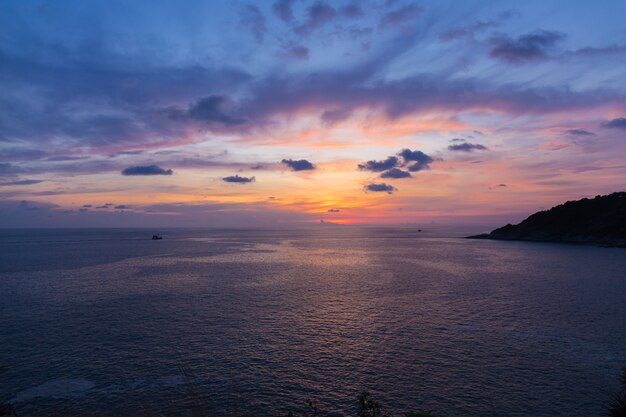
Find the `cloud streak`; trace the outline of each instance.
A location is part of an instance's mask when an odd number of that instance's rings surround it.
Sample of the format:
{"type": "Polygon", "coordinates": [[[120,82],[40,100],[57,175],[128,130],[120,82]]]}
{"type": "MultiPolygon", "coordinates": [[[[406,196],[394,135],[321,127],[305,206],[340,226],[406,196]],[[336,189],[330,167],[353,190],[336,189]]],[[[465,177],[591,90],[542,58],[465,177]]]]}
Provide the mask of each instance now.
{"type": "Polygon", "coordinates": [[[134,166],[126,168],[122,171],[122,175],[127,176],[143,176],[166,175],[173,175],[173,169],[164,169],[156,165],[149,165],[147,166],[134,166]]]}
{"type": "Polygon", "coordinates": [[[383,192],[389,194],[391,194],[398,190],[397,189],[391,185],[384,183],[370,183],[365,186],[364,189],[365,192],[383,192]]]}
{"type": "Polygon", "coordinates": [[[221,178],[224,182],[233,183],[245,184],[248,183],[255,182],[255,177],[245,177],[237,175],[233,175],[235,176],[229,176],[221,178]]]}
{"type": "Polygon", "coordinates": [[[539,30],[534,32],[523,35],[516,38],[512,38],[505,36],[496,37],[492,39],[492,48],[489,56],[508,63],[515,64],[544,59],[548,57],[549,51],[555,47],[557,43],[565,39],[565,34],[555,31],[539,30]]]}

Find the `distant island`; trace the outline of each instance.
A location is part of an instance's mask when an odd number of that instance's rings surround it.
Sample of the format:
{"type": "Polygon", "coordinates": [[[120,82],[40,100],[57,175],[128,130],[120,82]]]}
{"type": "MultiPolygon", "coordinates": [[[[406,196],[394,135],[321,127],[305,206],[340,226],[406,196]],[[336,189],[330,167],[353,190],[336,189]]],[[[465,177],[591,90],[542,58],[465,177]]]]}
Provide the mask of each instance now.
{"type": "Polygon", "coordinates": [[[626,248],[626,192],[617,192],[603,196],[597,196],[591,200],[586,198],[575,201],[570,201],[547,210],[535,213],[517,225],[508,224],[489,233],[467,237],[473,239],[511,240],[591,244],[626,248]]]}

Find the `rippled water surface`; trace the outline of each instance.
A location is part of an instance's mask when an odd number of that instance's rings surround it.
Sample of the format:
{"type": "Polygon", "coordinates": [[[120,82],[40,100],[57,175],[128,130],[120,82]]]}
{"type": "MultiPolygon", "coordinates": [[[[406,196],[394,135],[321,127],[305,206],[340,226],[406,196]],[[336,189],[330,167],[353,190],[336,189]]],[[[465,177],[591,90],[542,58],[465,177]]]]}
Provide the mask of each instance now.
{"type": "Polygon", "coordinates": [[[354,415],[355,396],[366,388],[392,411],[429,410],[436,416],[602,416],[611,394],[619,388],[619,370],[626,365],[626,250],[610,248],[438,238],[426,232],[373,228],[324,227],[299,230],[174,230],[165,232],[163,241],[149,241],[152,231],[130,230],[106,231],[0,231],[0,366],[0,401],[12,401],[21,416],[82,415],[192,415],[193,410],[210,410],[212,416],[284,416],[289,410],[301,411],[304,398],[313,398],[328,416],[354,415]]]}

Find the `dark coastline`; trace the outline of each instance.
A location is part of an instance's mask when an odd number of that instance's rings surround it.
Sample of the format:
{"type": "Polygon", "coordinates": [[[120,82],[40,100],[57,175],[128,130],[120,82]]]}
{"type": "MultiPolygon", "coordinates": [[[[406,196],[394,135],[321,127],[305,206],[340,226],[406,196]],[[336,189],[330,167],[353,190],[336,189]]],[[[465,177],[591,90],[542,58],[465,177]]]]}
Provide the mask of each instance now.
{"type": "Polygon", "coordinates": [[[547,210],[535,213],[517,225],[508,224],[489,233],[471,236],[467,238],[472,239],[483,239],[513,241],[547,242],[590,245],[626,248],[626,192],[618,192],[603,196],[598,196],[593,199],[585,199],[574,201],[570,201],[547,210]]]}

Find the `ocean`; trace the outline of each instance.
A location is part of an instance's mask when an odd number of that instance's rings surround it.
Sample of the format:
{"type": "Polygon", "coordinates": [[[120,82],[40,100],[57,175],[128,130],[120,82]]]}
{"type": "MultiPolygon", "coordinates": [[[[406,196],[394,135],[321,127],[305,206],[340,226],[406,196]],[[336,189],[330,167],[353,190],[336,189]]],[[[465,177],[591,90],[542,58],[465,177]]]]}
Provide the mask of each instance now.
{"type": "Polygon", "coordinates": [[[365,389],[390,412],[429,411],[436,417],[509,417],[602,416],[620,384],[621,369],[626,366],[626,249],[540,243],[471,240],[409,227],[378,227],[320,226],[299,229],[177,230],[0,230],[0,401],[13,403],[19,416],[135,416],[144,415],[279,416],[306,411],[305,399],[313,400],[323,416],[356,416],[356,396],[365,389]],[[151,241],[152,233],[162,233],[163,240],[151,241]]]}

